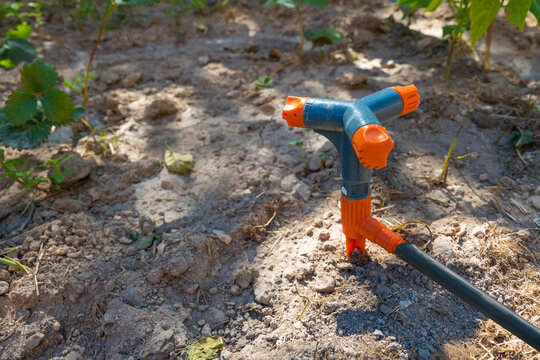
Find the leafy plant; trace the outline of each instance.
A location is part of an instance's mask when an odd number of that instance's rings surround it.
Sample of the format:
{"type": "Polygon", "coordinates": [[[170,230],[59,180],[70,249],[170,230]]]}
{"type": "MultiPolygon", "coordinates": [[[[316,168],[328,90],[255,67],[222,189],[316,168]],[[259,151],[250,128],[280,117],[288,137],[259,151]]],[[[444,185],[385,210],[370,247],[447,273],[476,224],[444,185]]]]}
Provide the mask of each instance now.
{"type": "Polygon", "coordinates": [[[261,90],[270,88],[272,85],[273,79],[269,76],[260,76],[254,83],[254,84],[256,91],[261,91],[261,90]]]}
{"type": "Polygon", "coordinates": [[[0,166],[4,172],[0,174],[0,178],[9,177],[15,182],[19,183],[23,189],[27,190],[33,188],[37,188],[38,184],[44,183],[48,181],[46,177],[40,176],[35,176],[35,171],[32,169],[23,169],[25,162],[23,158],[15,158],[10,160],[4,161],[3,157],[4,151],[3,149],[0,149],[0,166]]]}
{"type": "Polygon", "coordinates": [[[39,167],[52,168],[53,170],[53,174],[52,181],[56,187],[56,191],[60,189],[60,184],[65,180],[65,176],[68,175],[73,174],[76,170],[69,169],[63,172],[60,170],[60,166],[75,155],[70,153],[69,155],[55,159],[48,159],[45,164],[39,165],[35,167],[39,167]]]}
{"type": "Polygon", "coordinates": [[[4,38],[0,42],[0,67],[8,70],[16,67],[19,63],[24,62],[30,63],[36,58],[36,50],[34,46],[26,40],[30,35],[32,31],[32,27],[27,24],[19,24],[16,28],[9,30],[4,38]]]}
{"type": "Polygon", "coordinates": [[[191,0],[191,4],[195,10],[196,11],[200,13],[204,13],[204,11],[207,5],[207,0],[191,0]]]}
{"type": "Polygon", "coordinates": [[[313,42],[317,46],[337,44],[343,41],[344,35],[336,29],[330,27],[320,30],[309,30],[305,31],[305,37],[309,40],[313,42]]]}
{"type": "Polygon", "coordinates": [[[46,140],[54,127],[69,125],[81,119],[86,111],[83,107],[75,106],[68,94],[54,87],[59,83],[59,78],[53,66],[46,63],[39,59],[32,64],[24,66],[21,73],[22,88],[16,90],[9,95],[4,108],[0,110],[0,144],[16,149],[35,148],[46,140]]]}
{"type": "MultiPolygon", "coordinates": [[[[456,24],[443,26],[443,36],[451,36],[451,43],[447,60],[445,78],[448,79],[450,74],[451,64],[456,44],[460,42],[464,31],[470,30],[471,40],[471,46],[473,46],[491,26],[497,14],[501,8],[504,8],[507,14],[507,19],[514,24],[522,31],[524,24],[526,15],[528,11],[532,12],[540,23],[540,6],[538,0],[447,0],[453,14],[456,24]]],[[[434,11],[444,0],[399,0],[396,4],[413,8],[424,8],[426,12],[434,11]]],[[[486,48],[484,56],[484,69],[489,69],[489,53],[491,38],[491,29],[486,40],[486,48]]]]}
{"type": "Polygon", "coordinates": [[[57,191],[60,189],[60,185],[64,180],[66,175],[74,173],[74,170],[67,170],[62,172],[59,166],[71,158],[73,154],[68,155],[64,157],[60,157],[56,159],[47,159],[45,164],[35,166],[34,168],[25,168],[25,160],[22,158],[16,158],[5,161],[3,159],[4,150],[0,148],[0,166],[4,172],[0,174],[0,178],[9,177],[15,182],[19,183],[24,190],[37,189],[39,184],[49,182],[55,185],[57,191]],[[35,175],[35,168],[53,168],[53,176],[50,178],[35,175]]]}
{"type": "MultiPolygon", "coordinates": [[[[67,78],[66,77],[62,83],[62,87],[63,86],[70,89],[76,93],[80,95],[82,95],[82,91],[84,87],[84,80],[86,76],[86,70],[83,75],[84,76],[79,76],[72,79],[67,78]]],[[[96,73],[92,73],[91,75],[90,73],[89,81],[90,81],[96,78],[96,73]]]]}
{"type": "Polygon", "coordinates": [[[293,8],[296,10],[298,19],[300,34],[300,53],[299,57],[301,61],[303,58],[304,36],[303,19],[302,21],[301,5],[305,4],[317,8],[323,8],[329,4],[330,0],[267,0],[263,7],[266,9],[274,5],[279,5],[288,8],[293,8]]]}
{"type": "Polygon", "coordinates": [[[510,139],[510,140],[512,144],[515,148],[520,148],[523,146],[528,145],[534,142],[534,135],[532,132],[523,130],[518,127],[514,127],[511,134],[510,139]]]}

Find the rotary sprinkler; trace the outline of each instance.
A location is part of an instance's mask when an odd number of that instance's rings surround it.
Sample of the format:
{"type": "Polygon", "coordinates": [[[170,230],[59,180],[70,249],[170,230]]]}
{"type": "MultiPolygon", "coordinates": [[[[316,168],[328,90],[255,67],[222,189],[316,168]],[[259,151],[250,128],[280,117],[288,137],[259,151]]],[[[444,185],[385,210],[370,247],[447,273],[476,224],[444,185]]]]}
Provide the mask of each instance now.
{"type": "Polygon", "coordinates": [[[381,169],[387,165],[387,158],[394,145],[387,130],[380,124],[413,111],[418,107],[420,99],[417,88],[413,85],[386,88],[355,101],[336,100],[288,96],[282,115],[288,125],[294,127],[309,128],[329,139],[340,153],[342,186],[341,191],[341,213],[343,232],[346,238],[346,256],[350,256],[354,249],[358,249],[365,259],[365,240],[367,239],[381,246],[427,276],[536,349],[540,351],[540,330],[481,290],[469,283],[463,278],[414,246],[406,243],[402,237],[396,234],[371,216],[370,178],[372,169],[381,169]]]}

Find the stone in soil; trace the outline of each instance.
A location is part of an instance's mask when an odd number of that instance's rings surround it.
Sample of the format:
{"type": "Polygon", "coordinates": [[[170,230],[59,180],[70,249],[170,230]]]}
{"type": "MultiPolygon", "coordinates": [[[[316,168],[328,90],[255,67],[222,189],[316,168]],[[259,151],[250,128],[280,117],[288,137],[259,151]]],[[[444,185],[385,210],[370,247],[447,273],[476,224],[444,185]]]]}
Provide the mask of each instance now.
{"type": "Polygon", "coordinates": [[[530,196],[528,200],[531,204],[536,210],[540,210],[540,197],[539,195],[530,196]]]}
{"type": "Polygon", "coordinates": [[[334,278],[326,275],[318,275],[316,279],[315,278],[315,283],[314,287],[317,292],[322,293],[330,293],[334,291],[336,284],[334,278]]]}
{"type": "Polygon", "coordinates": [[[39,346],[39,345],[44,338],[45,336],[42,332],[37,332],[29,337],[26,341],[24,345],[24,351],[27,352],[32,350],[39,346]]]}
{"type": "Polygon", "coordinates": [[[294,186],[292,192],[292,193],[296,198],[305,200],[306,201],[310,198],[311,194],[311,192],[310,187],[306,184],[302,182],[300,182],[294,186]]]}
{"type": "Polygon", "coordinates": [[[265,305],[269,305],[272,298],[273,297],[271,284],[267,282],[261,281],[257,281],[254,288],[254,292],[255,300],[260,303],[265,305]]]}
{"type": "Polygon", "coordinates": [[[445,235],[441,235],[434,240],[432,246],[433,250],[433,254],[442,258],[446,260],[452,259],[454,257],[454,253],[451,242],[451,238],[445,235]]]}
{"type": "Polygon", "coordinates": [[[298,180],[295,174],[289,174],[282,179],[280,185],[282,190],[286,192],[288,192],[292,190],[294,185],[298,183],[298,180]]]}
{"type": "Polygon", "coordinates": [[[131,88],[137,85],[141,79],[142,76],[141,73],[135,72],[137,73],[132,73],[126,76],[123,81],[123,86],[127,88],[131,88]]]}
{"type": "Polygon", "coordinates": [[[235,274],[235,283],[242,289],[247,289],[251,284],[255,278],[257,274],[256,270],[245,268],[240,270],[235,274]]]}
{"type": "Polygon", "coordinates": [[[327,230],[322,230],[319,235],[319,239],[322,240],[328,240],[330,237],[330,232],[327,230]]]}
{"type": "Polygon", "coordinates": [[[144,115],[145,119],[154,120],[174,114],[178,111],[176,104],[173,100],[167,97],[161,97],[154,100],[146,109],[144,115]]]}
{"type": "Polygon", "coordinates": [[[218,237],[218,241],[219,240],[226,245],[228,245],[232,242],[232,238],[228,235],[223,232],[224,231],[214,230],[214,234],[218,237]]]}
{"type": "Polygon", "coordinates": [[[210,308],[205,312],[204,316],[206,320],[211,326],[213,328],[217,327],[217,326],[225,324],[229,320],[228,316],[221,310],[213,307],[211,308],[210,308]]]}
{"type": "Polygon", "coordinates": [[[68,198],[57,198],[53,203],[53,207],[59,210],[74,213],[78,212],[84,209],[84,205],[80,200],[68,198]]]}
{"type": "Polygon", "coordinates": [[[183,257],[178,255],[168,267],[167,271],[170,276],[175,277],[179,277],[184,273],[186,272],[188,268],[188,264],[187,260],[183,257]]]}
{"type": "MultiPolygon", "coordinates": [[[[66,174],[62,183],[62,187],[70,186],[75,184],[89,176],[92,171],[96,168],[96,163],[94,159],[83,159],[78,153],[72,152],[63,153],[53,157],[58,158],[59,156],[66,157],[70,155],[73,155],[59,166],[59,170],[64,173],[68,172],[68,174],[66,174]],[[73,170],[69,173],[68,170],[73,170]]],[[[50,168],[48,174],[49,178],[54,176],[54,169],[50,168]]]]}
{"type": "Polygon", "coordinates": [[[4,281],[0,281],[0,296],[7,294],[7,293],[9,289],[9,285],[8,283],[4,281]]]}
{"type": "Polygon", "coordinates": [[[58,128],[49,136],[47,140],[49,143],[62,144],[66,144],[71,145],[73,141],[74,133],[72,129],[68,126],[63,126],[58,128]]]}
{"type": "Polygon", "coordinates": [[[163,269],[159,268],[153,268],[148,274],[147,276],[147,280],[152,284],[159,284],[161,281],[164,275],[164,273],[163,269]]]}

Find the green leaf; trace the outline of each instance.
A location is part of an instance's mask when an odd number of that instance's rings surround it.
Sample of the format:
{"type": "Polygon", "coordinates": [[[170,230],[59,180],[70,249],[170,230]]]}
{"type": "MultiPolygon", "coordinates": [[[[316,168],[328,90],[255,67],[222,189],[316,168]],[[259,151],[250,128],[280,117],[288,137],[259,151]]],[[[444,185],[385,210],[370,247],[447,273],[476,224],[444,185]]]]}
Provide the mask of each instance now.
{"type": "Polygon", "coordinates": [[[54,174],[54,179],[55,183],[59,184],[63,182],[64,180],[64,174],[63,174],[59,172],[58,172],[54,174]]]}
{"type": "Polygon", "coordinates": [[[300,5],[299,0],[267,0],[263,6],[264,10],[274,5],[280,5],[289,8],[294,8],[299,6],[300,5]]]}
{"type": "Polygon", "coordinates": [[[438,7],[442,2],[442,0],[431,0],[431,1],[427,7],[426,8],[425,12],[431,12],[437,9],[438,7]]]}
{"type": "Polygon", "coordinates": [[[522,32],[523,30],[524,24],[527,13],[532,4],[532,0],[509,0],[508,4],[504,7],[507,15],[507,19],[518,27],[522,32]]]}
{"type": "Polygon", "coordinates": [[[7,122],[11,125],[21,125],[32,118],[36,112],[37,108],[37,100],[34,95],[25,91],[25,90],[20,89],[11,93],[7,100],[5,108],[5,115],[7,122]]]}
{"type": "Polygon", "coordinates": [[[0,66],[8,70],[12,69],[22,62],[26,62],[30,63],[34,60],[37,54],[34,46],[30,43],[25,40],[7,39],[4,43],[0,49],[0,66]]]}
{"type": "Polygon", "coordinates": [[[73,114],[70,120],[66,123],[62,124],[63,125],[69,125],[77,122],[81,120],[85,115],[87,111],[87,109],[81,106],[76,106],[74,109],[73,114]]]}
{"type": "Polygon", "coordinates": [[[195,343],[187,347],[186,350],[189,360],[209,360],[214,359],[218,357],[218,350],[222,349],[225,345],[225,344],[222,338],[218,336],[213,336],[200,339],[195,343]]]}
{"type": "Polygon", "coordinates": [[[254,84],[256,89],[259,90],[270,88],[273,81],[273,79],[269,76],[262,76],[257,79],[254,84]]]}
{"type": "Polygon", "coordinates": [[[514,127],[511,134],[510,139],[511,142],[515,148],[519,148],[525,145],[528,145],[534,142],[534,135],[533,133],[529,131],[525,131],[517,127],[514,127]]]}
{"type": "Polygon", "coordinates": [[[303,141],[299,140],[295,140],[288,143],[290,145],[299,147],[303,146],[303,141]]]}
{"type": "Polygon", "coordinates": [[[17,25],[16,31],[11,29],[7,32],[6,36],[8,39],[21,40],[25,40],[28,38],[32,31],[32,27],[27,24],[21,24],[17,25]]]}
{"type": "Polygon", "coordinates": [[[537,0],[532,0],[531,6],[530,6],[529,10],[536,18],[539,25],[540,23],[540,2],[537,0]]]}
{"type": "Polygon", "coordinates": [[[303,0],[303,4],[304,3],[310,6],[318,8],[323,8],[329,4],[330,0],[303,0]]]}
{"type": "Polygon", "coordinates": [[[44,62],[41,60],[36,60],[33,64],[24,66],[21,72],[21,79],[26,90],[33,93],[43,93],[51,89],[59,82],[59,78],[53,66],[44,62]]]}
{"type": "Polygon", "coordinates": [[[140,243],[137,248],[139,250],[143,250],[148,248],[151,247],[154,241],[155,237],[156,236],[152,235],[142,240],[141,239],[140,243]]]}
{"type": "Polygon", "coordinates": [[[305,37],[312,42],[317,45],[332,44],[336,44],[342,41],[344,37],[343,34],[334,28],[327,28],[320,30],[309,30],[304,33],[305,37]]]}
{"type": "Polygon", "coordinates": [[[53,124],[58,125],[63,125],[69,122],[72,118],[74,111],[74,105],[70,97],[64,92],[60,90],[56,89],[51,90],[46,92],[41,98],[41,102],[43,106],[43,109],[48,120],[50,120],[53,124]]]}
{"type": "Polygon", "coordinates": [[[400,0],[395,4],[402,6],[407,6],[413,8],[427,8],[433,0],[400,0]]]}
{"type": "Polygon", "coordinates": [[[37,122],[30,122],[23,127],[21,126],[9,126],[4,115],[4,111],[0,109],[0,144],[11,148],[20,150],[37,147],[47,139],[52,129],[52,125],[49,121],[37,122]]]}
{"type": "Polygon", "coordinates": [[[486,31],[492,22],[495,18],[501,6],[500,0],[484,0],[480,1],[472,1],[471,6],[470,12],[471,26],[471,47],[475,44],[486,31]]]}
{"type": "MultiPolygon", "coordinates": [[[[448,36],[452,36],[454,33],[457,27],[457,25],[446,25],[442,27],[443,33],[443,37],[448,36]]],[[[467,25],[462,25],[461,30],[460,32],[462,33],[465,31],[469,30],[469,26],[467,25]]]]}
{"type": "Polygon", "coordinates": [[[193,155],[188,153],[186,154],[182,154],[174,152],[171,148],[167,146],[169,148],[165,150],[164,161],[167,168],[170,172],[181,174],[186,174],[194,169],[193,162],[193,155]]]}

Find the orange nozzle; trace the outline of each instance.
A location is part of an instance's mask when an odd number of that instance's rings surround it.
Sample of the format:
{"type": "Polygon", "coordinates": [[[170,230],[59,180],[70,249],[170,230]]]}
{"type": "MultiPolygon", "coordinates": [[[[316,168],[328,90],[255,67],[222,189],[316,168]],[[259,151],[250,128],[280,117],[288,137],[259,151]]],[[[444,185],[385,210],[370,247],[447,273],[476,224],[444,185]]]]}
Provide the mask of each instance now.
{"type": "Polygon", "coordinates": [[[288,126],[305,128],[303,120],[303,116],[304,108],[306,101],[310,98],[303,97],[299,97],[289,96],[284,107],[282,111],[282,116],[287,122],[288,126]]]}
{"type": "Polygon", "coordinates": [[[391,88],[398,92],[402,99],[403,104],[403,108],[402,112],[400,116],[411,112],[415,110],[419,106],[420,98],[418,94],[418,89],[413,85],[406,86],[395,86],[391,88]]]}
{"type": "Polygon", "coordinates": [[[370,169],[379,169],[385,167],[387,164],[387,158],[395,143],[393,142],[385,128],[377,124],[368,124],[359,128],[354,135],[352,141],[352,145],[359,160],[362,165],[370,169]]]}

